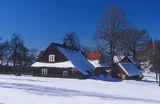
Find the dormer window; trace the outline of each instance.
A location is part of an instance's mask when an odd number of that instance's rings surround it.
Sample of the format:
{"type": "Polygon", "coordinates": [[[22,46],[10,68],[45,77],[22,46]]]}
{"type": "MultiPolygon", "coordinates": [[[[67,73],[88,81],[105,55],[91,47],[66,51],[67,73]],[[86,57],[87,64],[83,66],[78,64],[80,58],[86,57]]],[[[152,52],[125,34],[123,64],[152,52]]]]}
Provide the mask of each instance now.
{"type": "Polygon", "coordinates": [[[55,55],[49,55],[49,62],[55,62],[55,55]]]}

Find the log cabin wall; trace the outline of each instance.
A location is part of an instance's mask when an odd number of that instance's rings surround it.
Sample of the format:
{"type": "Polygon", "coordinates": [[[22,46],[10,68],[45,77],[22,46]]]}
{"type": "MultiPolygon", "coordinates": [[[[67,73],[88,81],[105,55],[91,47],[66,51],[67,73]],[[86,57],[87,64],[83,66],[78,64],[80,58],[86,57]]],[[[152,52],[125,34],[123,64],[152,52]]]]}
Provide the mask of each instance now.
{"type": "Polygon", "coordinates": [[[55,55],[55,62],[61,62],[68,61],[68,59],[60,52],[59,51],[57,48],[57,46],[53,44],[51,44],[43,53],[38,59],[37,61],[40,62],[48,62],[49,64],[49,55],[55,55]]]}
{"type": "Polygon", "coordinates": [[[33,76],[38,76],[51,77],[66,78],[78,78],[82,79],[86,77],[88,77],[83,75],[77,70],[72,68],[47,68],[43,67],[45,68],[34,68],[33,71],[33,76]],[[46,69],[48,70],[47,74],[48,73],[46,76],[42,75],[42,69],[46,69]],[[66,76],[63,75],[64,70],[65,71],[67,71],[68,75],[66,76]]]}

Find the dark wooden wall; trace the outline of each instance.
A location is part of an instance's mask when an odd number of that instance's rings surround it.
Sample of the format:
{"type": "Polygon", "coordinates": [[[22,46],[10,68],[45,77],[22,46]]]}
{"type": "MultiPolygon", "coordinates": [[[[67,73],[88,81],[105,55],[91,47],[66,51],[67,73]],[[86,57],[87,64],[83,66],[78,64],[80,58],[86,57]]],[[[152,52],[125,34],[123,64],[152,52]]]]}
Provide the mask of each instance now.
{"type": "Polygon", "coordinates": [[[42,62],[49,62],[48,58],[50,54],[51,55],[55,55],[55,62],[61,62],[68,61],[68,60],[57,48],[54,44],[52,44],[43,52],[42,56],[41,54],[37,61],[42,62]]]}
{"type": "MultiPolygon", "coordinates": [[[[45,68],[48,69],[48,75],[44,77],[52,77],[67,78],[84,78],[87,76],[82,75],[78,70],[74,69],[74,70],[71,68],[45,68]],[[63,76],[63,71],[68,71],[68,76],[63,76]]],[[[32,69],[33,71],[33,76],[42,76],[41,73],[41,72],[43,68],[34,68],[32,69]]]]}

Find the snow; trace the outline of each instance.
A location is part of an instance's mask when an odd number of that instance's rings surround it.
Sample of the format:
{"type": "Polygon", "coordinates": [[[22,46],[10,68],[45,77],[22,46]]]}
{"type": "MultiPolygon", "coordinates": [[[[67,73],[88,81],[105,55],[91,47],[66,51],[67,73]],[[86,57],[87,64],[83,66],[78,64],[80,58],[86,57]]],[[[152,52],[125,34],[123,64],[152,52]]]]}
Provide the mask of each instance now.
{"type": "Polygon", "coordinates": [[[105,63],[100,63],[99,60],[88,60],[93,66],[97,68],[98,67],[107,67],[109,66],[105,63]]]}
{"type": "Polygon", "coordinates": [[[140,81],[129,80],[119,81],[116,82],[111,80],[110,81],[89,79],[85,80],[74,79],[52,78],[37,77],[25,76],[16,76],[0,75],[0,104],[54,104],[160,104],[160,91],[158,86],[155,82],[155,74],[147,74],[144,76],[144,80],[140,81]]]}
{"type": "Polygon", "coordinates": [[[132,76],[140,75],[140,71],[134,64],[130,63],[118,63],[118,64],[121,68],[127,75],[131,77],[132,76]]]}
{"type": "Polygon", "coordinates": [[[114,63],[117,63],[121,61],[125,56],[114,56],[113,59],[114,63]]]}
{"type": "Polygon", "coordinates": [[[65,62],[51,63],[35,62],[36,63],[32,64],[32,67],[50,67],[63,68],[74,68],[74,65],[69,61],[65,61],[65,62]]]}
{"type": "Polygon", "coordinates": [[[2,62],[0,59],[0,65],[4,65],[13,66],[13,63],[11,62],[6,63],[8,62],[2,62]]]}
{"type": "Polygon", "coordinates": [[[65,55],[67,59],[71,61],[71,62],[76,68],[77,69],[83,74],[86,75],[88,75],[88,72],[86,71],[90,71],[95,69],[95,67],[91,64],[90,63],[81,53],[80,51],[70,50],[72,49],[65,48],[58,46],[57,45],[58,50],[65,55]]]}
{"type": "Polygon", "coordinates": [[[135,59],[134,60],[133,56],[115,56],[113,57],[114,63],[118,63],[126,57],[128,57],[128,58],[132,63],[136,64],[137,63],[135,59]]]}
{"type": "Polygon", "coordinates": [[[153,65],[151,61],[149,60],[147,61],[146,61],[139,63],[141,64],[141,68],[144,69],[142,70],[149,73],[151,69],[152,67],[153,69],[153,65]]]}

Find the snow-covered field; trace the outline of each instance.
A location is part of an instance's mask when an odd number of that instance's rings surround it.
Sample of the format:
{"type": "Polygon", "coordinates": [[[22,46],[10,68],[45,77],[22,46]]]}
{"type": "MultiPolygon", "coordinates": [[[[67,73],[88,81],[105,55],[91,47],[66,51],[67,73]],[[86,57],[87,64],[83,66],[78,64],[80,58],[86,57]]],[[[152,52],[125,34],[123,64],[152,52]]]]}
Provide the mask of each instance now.
{"type": "Polygon", "coordinates": [[[149,74],[145,76],[143,81],[139,81],[127,80],[123,81],[117,80],[105,81],[89,79],[85,80],[71,79],[49,78],[23,76],[19,77],[20,76],[14,76],[0,75],[0,104],[160,104],[160,88],[155,82],[155,77],[151,74],[149,74]]]}

